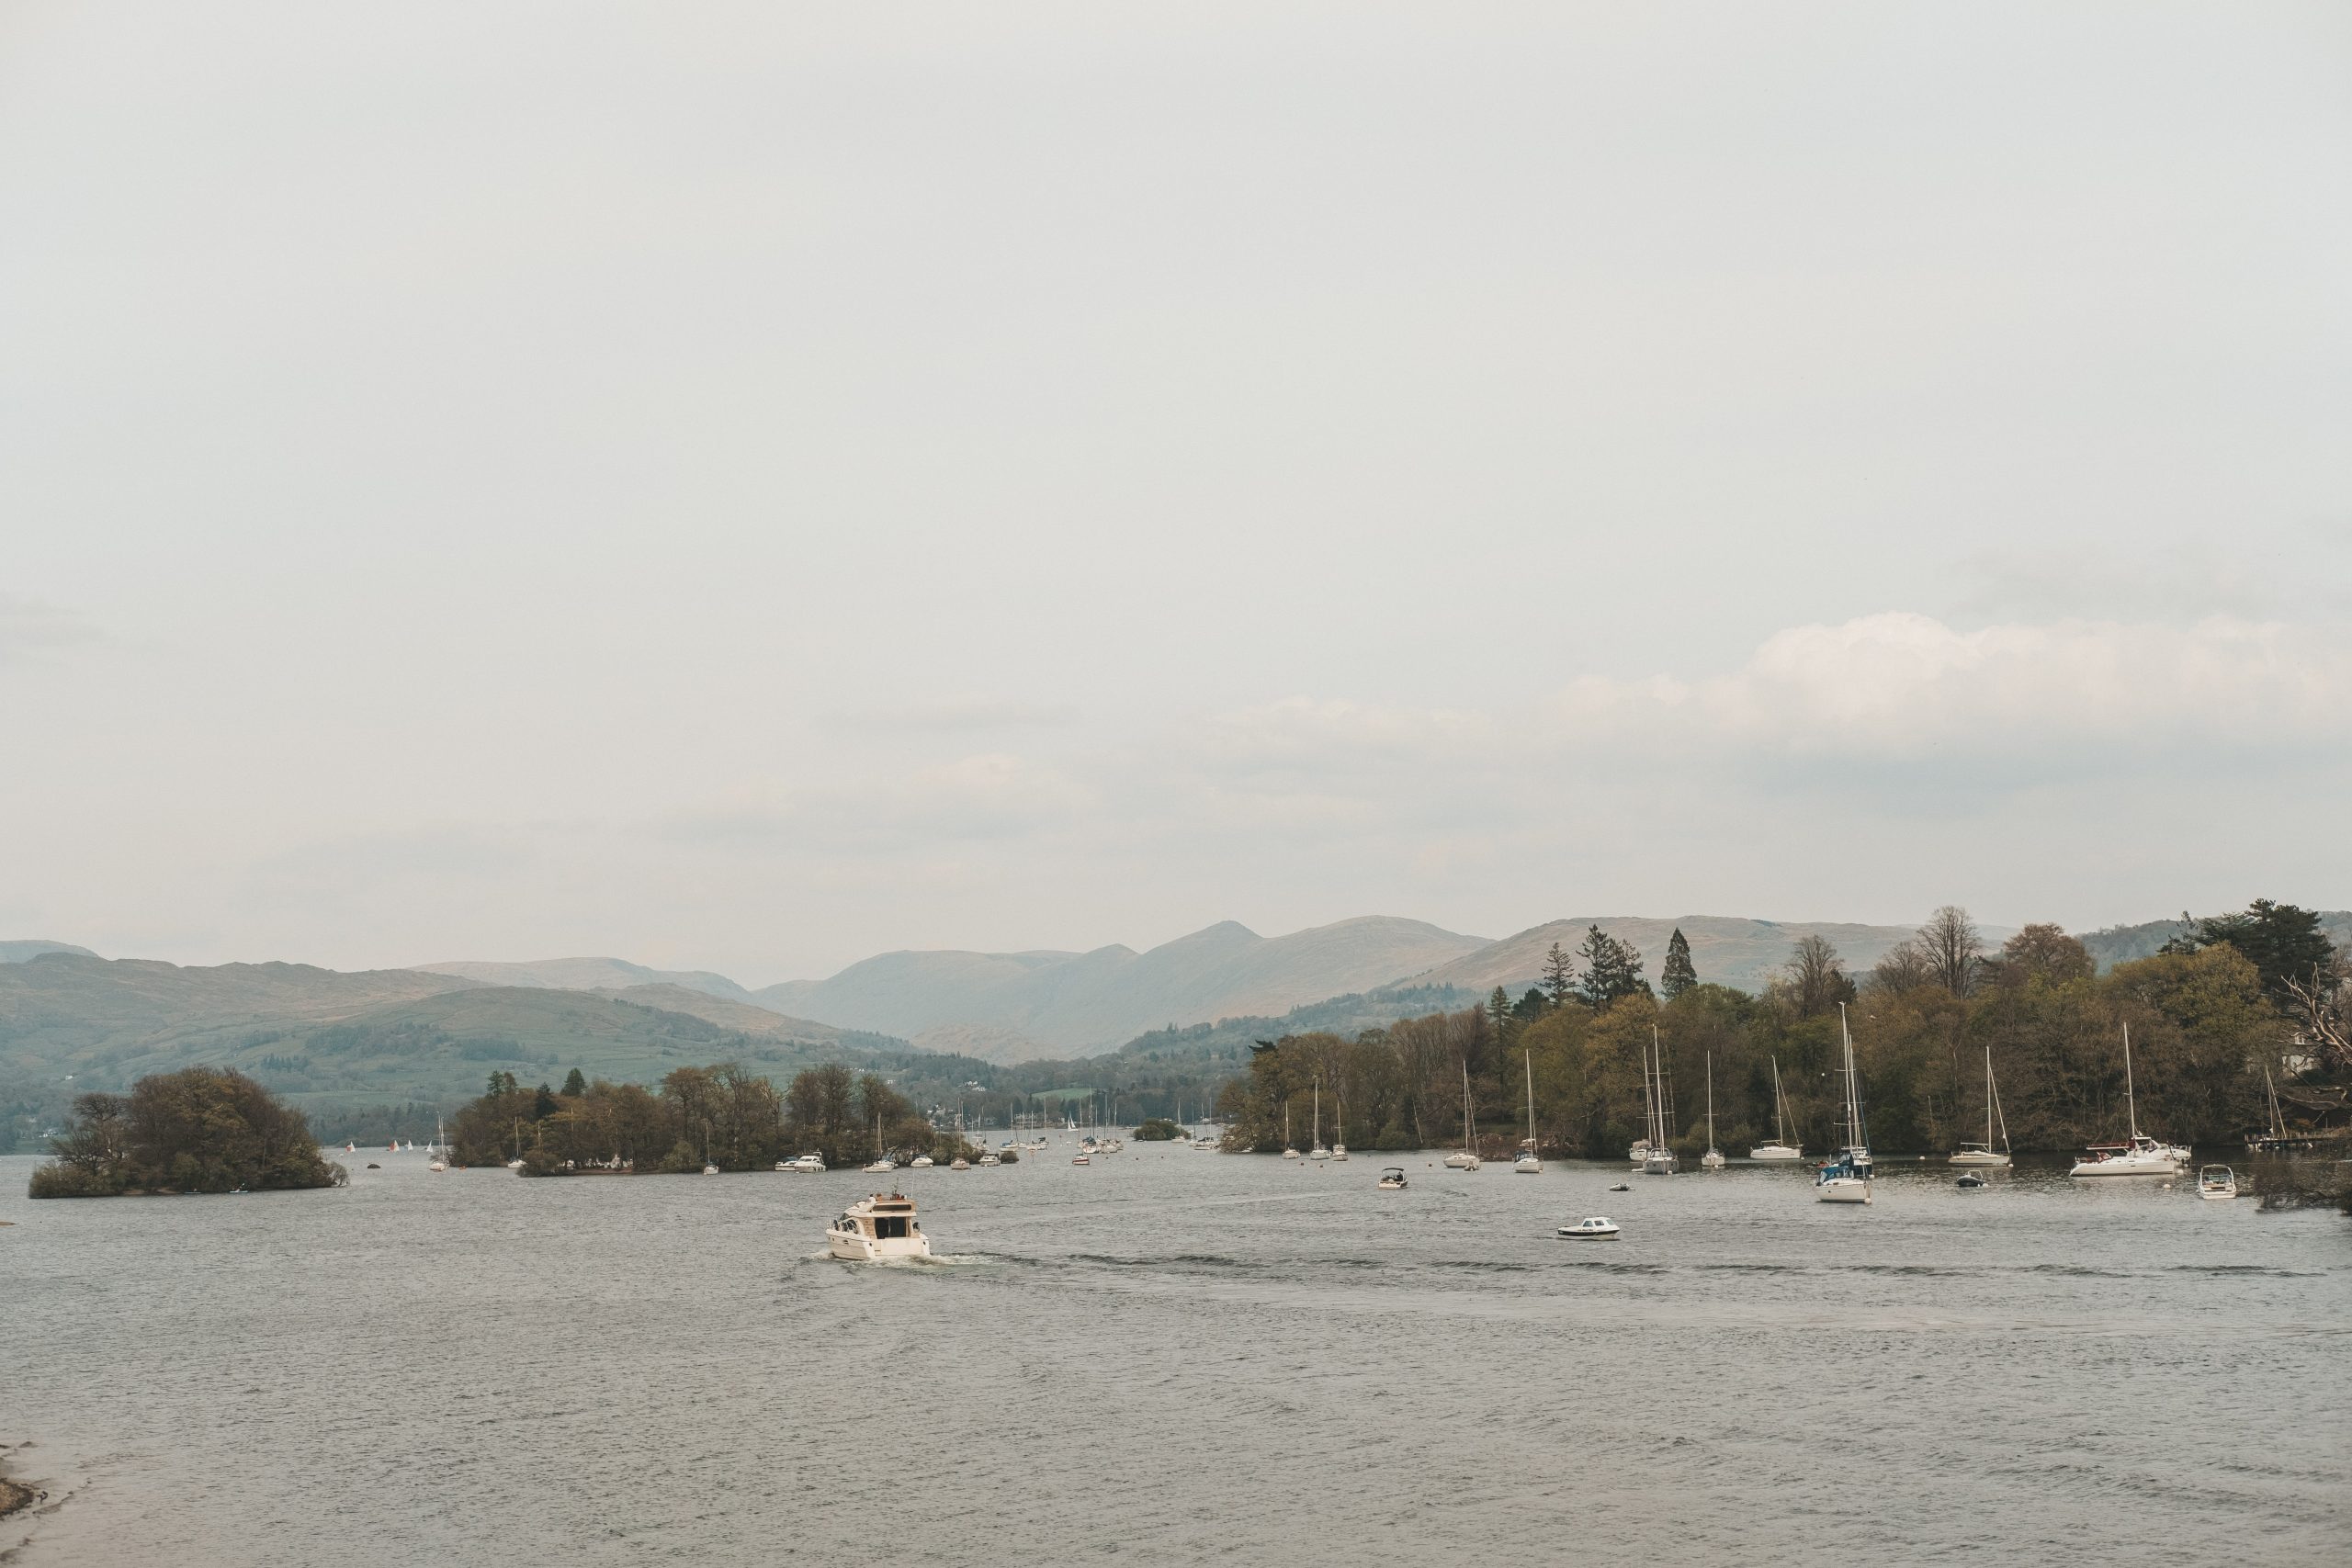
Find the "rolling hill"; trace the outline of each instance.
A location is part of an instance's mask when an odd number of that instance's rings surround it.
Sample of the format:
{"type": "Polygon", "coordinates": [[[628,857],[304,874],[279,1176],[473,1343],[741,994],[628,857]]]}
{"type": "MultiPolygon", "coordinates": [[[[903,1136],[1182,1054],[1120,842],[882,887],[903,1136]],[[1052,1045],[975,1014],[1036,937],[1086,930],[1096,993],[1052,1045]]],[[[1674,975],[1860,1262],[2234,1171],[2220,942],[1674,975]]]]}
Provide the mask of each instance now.
{"type": "Polygon", "coordinates": [[[1120,944],[1081,953],[899,952],[865,960],[823,981],[789,982],[753,993],[765,1005],[826,1021],[910,1037],[958,1041],[958,1048],[998,1061],[1057,1052],[1110,1049],[1150,1029],[1238,1015],[1277,1015],[1301,1004],[1370,989],[1481,949],[1485,941],[1410,919],[1365,916],[1269,940],[1236,922],[1223,922],[1139,953],[1120,944]]]}
{"type": "Polygon", "coordinates": [[[146,961],[113,961],[54,953],[0,968],[0,1148],[38,1142],[39,1128],[56,1123],[72,1095],[92,1089],[122,1090],[141,1075],[198,1064],[237,1066],[308,1108],[451,1103],[478,1093],[490,1071],[511,1071],[525,1081],[559,1080],[574,1066],[590,1075],[650,1083],[674,1066],[733,1060],[779,1078],[824,1059],[865,1066],[904,1064],[914,1053],[903,1041],[854,1032],[665,983],[603,992],[482,985],[466,977],[412,969],[345,973],[285,963],[187,967],[146,961]]]}

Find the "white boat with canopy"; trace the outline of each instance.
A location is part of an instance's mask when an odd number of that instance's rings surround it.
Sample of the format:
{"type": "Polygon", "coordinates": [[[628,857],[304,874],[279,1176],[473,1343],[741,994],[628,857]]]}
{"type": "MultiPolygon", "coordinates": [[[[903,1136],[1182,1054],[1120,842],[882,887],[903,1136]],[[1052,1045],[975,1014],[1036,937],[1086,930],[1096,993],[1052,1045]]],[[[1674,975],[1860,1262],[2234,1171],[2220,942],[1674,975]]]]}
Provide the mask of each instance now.
{"type": "Polygon", "coordinates": [[[879,1261],[931,1258],[930,1244],[917,1222],[914,1201],[895,1191],[856,1201],[827,1230],[827,1242],[831,1257],[849,1261],[879,1261]]]}

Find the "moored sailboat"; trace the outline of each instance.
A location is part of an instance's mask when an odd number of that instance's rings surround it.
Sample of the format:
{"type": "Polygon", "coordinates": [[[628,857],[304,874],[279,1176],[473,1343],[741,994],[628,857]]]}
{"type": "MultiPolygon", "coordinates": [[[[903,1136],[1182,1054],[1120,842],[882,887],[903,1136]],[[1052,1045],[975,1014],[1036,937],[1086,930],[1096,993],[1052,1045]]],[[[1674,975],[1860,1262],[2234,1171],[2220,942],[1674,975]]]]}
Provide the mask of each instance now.
{"type": "Polygon", "coordinates": [[[2122,1025],[2123,1054],[2126,1075],[2127,1122],[2131,1139],[2125,1144],[2091,1145],[2069,1172],[2073,1177],[2176,1177],[2183,1174],[2191,1151],[2165,1144],[2141,1132],[2136,1120],[2136,1103],[2128,1022],[2122,1025]]]}
{"type": "Polygon", "coordinates": [[[1462,1149],[1446,1156],[1443,1163],[1447,1168],[1475,1172],[1481,1168],[1481,1160],[1476,1150],[1476,1141],[1470,1089],[1465,1059],[1462,1066],[1464,1123],[1464,1145],[1462,1149]]]}
{"type": "Polygon", "coordinates": [[[1542,1174],[1543,1167],[1537,1150],[1532,1092],[1532,1050],[1523,1050],[1527,1101],[1527,1134],[1512,1167],[1515,1174],[1542,1174]]]}
{"type": "Polygon", "coordinates": [[[1839,1003],[1843,1062],[1846,1083],[1846,1122],[1849,1142],[1836,1157],[1825,1163],[1816,1174],[1816,1197],[1819,1201],[1871,1203],[1871,1162],[1859,1101],[1859,1093],[1852,1043],[1844,1003],[1839,1003]]]}
{"type": "Polygon", "coordinates": [[[1758,1162],[1793,1162],[1803,1159],[1802,1145],[1790,1143],[1788,1136],[1788,1121],[1782,1087],[1775,1055],[1771,1059],[1774,1090],[1776,1134],[1772,1142],[1752,1146],[1747,1158],[1758,1162]]]}
{"type": "Polygon", "coordinates": [[[2006,1131],[2005,1117],[2000,1121],[2001,1148],[1997,1153],[1993,1148],[1994,1129],[1998,1108],[1989,1044],[1984,1051],[1986,1094],[1986,1115],[1985,1138],[1982,1143],[1963,1142],[1947,1161],[1951,1165],[2007,1168],[2013,1163],[2006,1131]]]}

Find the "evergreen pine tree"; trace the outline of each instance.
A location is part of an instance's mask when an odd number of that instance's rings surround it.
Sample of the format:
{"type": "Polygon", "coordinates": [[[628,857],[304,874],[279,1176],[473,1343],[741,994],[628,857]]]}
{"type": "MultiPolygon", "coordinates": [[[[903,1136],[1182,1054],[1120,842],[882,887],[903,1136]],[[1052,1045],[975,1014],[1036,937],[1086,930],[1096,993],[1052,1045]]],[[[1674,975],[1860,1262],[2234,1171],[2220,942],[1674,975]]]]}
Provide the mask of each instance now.
{"type": "Polygon", "coordinates": [[[1511,1011],[1511,1003],[1506,989],[1498,984],[1492,992],[1488,999],[1487,1010],[1489,1020],[1498,1032],[1501,1031],[1511,1011]]]}
{"type": "Polygon", "coordinates": [[[582,1095],[586,1092],[586,1083],[582,1071],[575,1066],[569,1073],[564,1082],[561,1092],[564,1097],[575,1097],[582,1095]]]}
{"type": "Polygon", "coordinates": [[[1671,1001],[1698,983],[1687,940],[1678,927],[1671,935],[1660,975],[1660,988],[1666,999],[1671,1001]]]}
{"type": "Polygon", "coordinates": [[[1544,961],[1542,989],[1553,1008],[1564,1006],[1576,990],[1576,974],[1573,961],[1555,940],[1550,946],[1544,961]]]}

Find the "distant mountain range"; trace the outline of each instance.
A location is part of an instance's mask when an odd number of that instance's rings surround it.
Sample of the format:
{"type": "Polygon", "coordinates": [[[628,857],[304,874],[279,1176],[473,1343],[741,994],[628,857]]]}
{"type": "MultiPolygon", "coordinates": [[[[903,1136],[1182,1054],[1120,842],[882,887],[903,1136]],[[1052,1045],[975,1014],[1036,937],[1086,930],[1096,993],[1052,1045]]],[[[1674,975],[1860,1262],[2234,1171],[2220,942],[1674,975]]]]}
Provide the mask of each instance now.
{"type": "Polygon", "coordinates": [[[753,995],[727,976],[710,972],[658,970],[611,957],[578,957],[522,962],[455,961],[418,965],[422,971],[461,977],[487,985],[526,988],[616,990],[644,986],[670,986],[752,1005],[753,995]]]}
{"type": "MultiPolygon", "coordinates": [[[[451,961],[414,969],[339,972],[282,962],[186,967],[147,960],[107,960],[69,943],[0,941],[0,1122],[33,1126],[79,1087],[122,1088],[141,1074],[202,1061],[241,1066],[298,1098],[337,1104],[380,1103],[403,1097],[444,1103],[474,1092],[492,1069],[535,1081],[570,1069],[649,1083],[674,1066],[739,1058],[777,1076],[823,1058],[954,1084],[990,1065],[1027,1064],[1081,1081],[1078,1060],[1125,1050],[1155,1061],[1238,1062],[1250,1038],[1268,1031],[1361,1028],[1535,984],[1553,942],[1572,953],[1593,924],[1638,947],[1655,981],[1672,930],[1685,932],[1700,979],[1758,991],[1804,935],[1824,935],[1858,973],[1912,933],[1910,927],[1830,922],[1781,922],[1696,915],[1670,919],[1580,915],[1492,942],[1408,919],[1367,916],[1270,939],[1227,921],[1141,953],[1118,944],[1085,952],[899,952],[868,958],[828,978],[749,989],[714,972],[662,970],[603,956],[522,962],[451,961]]],[[[2107,929],[2083,937],[2102,969],[2153,953],[2186,925],[2173,919],[2107,929]]],[[[2322,916],[2333,940],[2352,949],[2352,912],[2322,916]]],[[[1988,945],[2010,933],[1987,927],[1988,945]]]]}
{"type": "Polygon", "coordinates": [[[950,1039],[967,1053],[1000,1062],[1114,1047],[1148,1030],[1244,1014],[1279,1014],[1301,1004],[1384,986],[1485,948],[1486,939],[1452,932],[1421,921],[1366,916],[1270,939],[1232,921],[1219,923],[1139,953],[1120,944],[1081,953],[899,952],[865,960],[827,979],[773,985],[753,994],[762,1002],[799,1015],[916,1039],[950,1039]]]}

